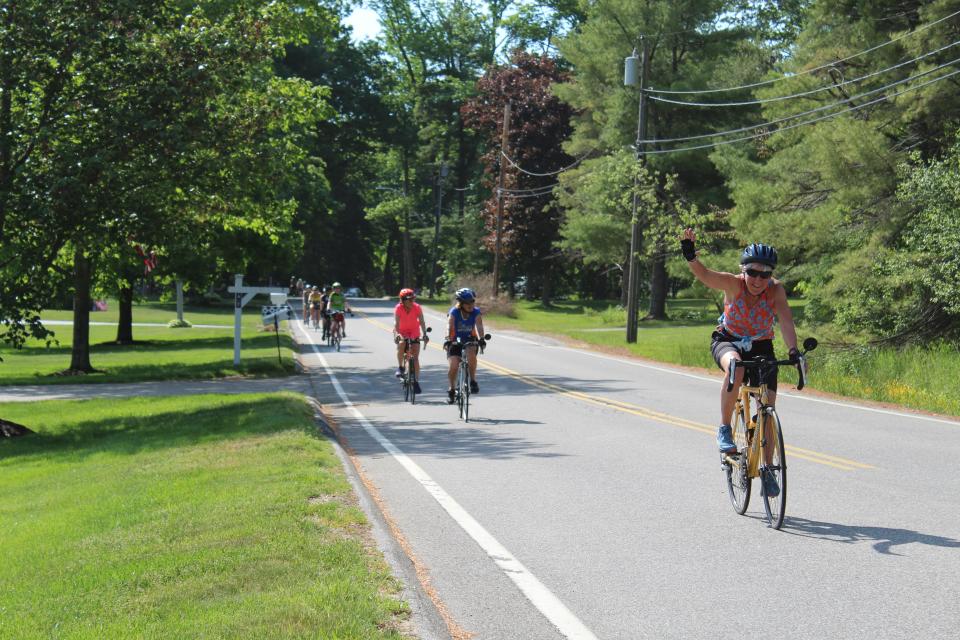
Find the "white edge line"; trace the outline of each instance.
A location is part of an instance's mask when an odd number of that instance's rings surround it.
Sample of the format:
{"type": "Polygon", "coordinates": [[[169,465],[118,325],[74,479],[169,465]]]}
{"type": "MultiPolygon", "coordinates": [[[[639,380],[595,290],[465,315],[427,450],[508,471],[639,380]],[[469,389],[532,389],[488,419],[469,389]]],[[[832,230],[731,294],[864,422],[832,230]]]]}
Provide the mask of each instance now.
{"type": "Polygon", "coordinates": [[[358,420],[368,434],[372,437],[402,466],[411,474],[455,521],[517,586],[536,608],[567,638],[574,640],[597,640],[596,636],[535,576],[503,546],[450,495],[418,465],[389,440],[353,405],[309,332],[303,331],[299,321],[296,325],[306,337],[329,377],[335,390],[350,414],[358,420]]]}

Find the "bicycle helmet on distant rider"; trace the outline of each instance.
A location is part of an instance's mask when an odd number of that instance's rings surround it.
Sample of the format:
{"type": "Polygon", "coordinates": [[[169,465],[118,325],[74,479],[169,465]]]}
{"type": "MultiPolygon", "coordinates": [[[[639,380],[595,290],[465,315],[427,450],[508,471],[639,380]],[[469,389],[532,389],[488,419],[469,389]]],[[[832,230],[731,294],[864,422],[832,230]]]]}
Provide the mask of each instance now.
{"type": "Polygon", "coordinates": [[[740,261],[741,265],[756,263],[767,265],[772,268],[776,267],[778,258],[776,250],[771,246],[760,243],[754,243],[749,245],[743,250],[740,261]]]}
{"type": "Polygon", "coordinates": [[[409,299],[407,298],[411,299],[416,298],[415,293],[412,289],[408,288],[402,288],[399,293],[399,300],[409,299]]]}
{"type": "Polygon", "coordinates": [[[461,302],[471,302],[475,301],[476,296],[474,290],[467,288],[462,288],[456,291],[456,299],[461,302]]]}

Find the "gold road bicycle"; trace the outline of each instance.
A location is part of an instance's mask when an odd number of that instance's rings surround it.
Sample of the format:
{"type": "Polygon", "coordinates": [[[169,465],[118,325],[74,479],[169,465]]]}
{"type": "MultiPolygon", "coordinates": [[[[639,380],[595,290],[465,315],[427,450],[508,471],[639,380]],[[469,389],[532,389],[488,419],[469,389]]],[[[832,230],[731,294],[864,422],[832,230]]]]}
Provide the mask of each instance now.
{"type": "Polygon", "coordinates": [[[805,354],[817,347],[816,338],[807,338],[803,344],[804,350],[793,359],[779,360],[760,358],[731,363],[727,385],[728,392],[733,389],[737,367],[745,368],[745,375],[736,403],[732,423],[733,438],[737,448],[735,453],[721,453],[721,464],[725,475],[729,498],[736,512],[741,515],[745,513],[750,500],[752,480],[760,477],[760,488],[768,525],[777,530],[783,525],[787,496],[787,467],[781,423],[775,408],[768,403],[767,378],[781,366],[796,366],[799,374],[797,390],[802,390],[806,383],[807,370],[805,354]]]}

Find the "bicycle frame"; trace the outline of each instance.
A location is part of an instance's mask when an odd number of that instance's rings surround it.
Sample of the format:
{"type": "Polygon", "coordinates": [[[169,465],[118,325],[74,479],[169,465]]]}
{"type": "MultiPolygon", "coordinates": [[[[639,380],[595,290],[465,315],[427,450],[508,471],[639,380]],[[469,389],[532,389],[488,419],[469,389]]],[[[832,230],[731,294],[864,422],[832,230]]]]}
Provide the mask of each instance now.
{"type": "Polygon", "coordinates": [[[744,453],[746,453],[747,469],[748,478],[755,478],[760,476],[760,461],[765,442],[772,437],[772,431],[777,422],[775,407],[769,404],[767,399],[768,389],[764,382],[759,386],[752,386],[742,385],[735,405],[734,416],[739,415],[744,422],[748,433],[748,444],[746,452],[740,451],[735,455],[724,454],[723,458],[725,462],[738,468],[741,464],[744,453]],[[758,438],[757,428],[762,425],[763,430],[758,438]],[[755,422],[752,416],[756,416],[759,420],[755,422]],[[756,406],[755,412],[750,408],[756,406]]]}
{"type": "MultiPolygon", "coordinates": [[[[455,341],[456,344],[462,345],[455,387],[455,399],[458,406],[460,417],[469,423],[469,399],[471,394],[469,384],[470,380],[469,365],[469,358],[467,353],[467,349],[476,349],[478,357],[483,351],[483,346],[478,338],[473,338],[462,340],[458,337],[455,341]]],[[[483,338],[486,340],[490,339],[490,335],[486,334],[483,338]]]]}
{"type": "Polygon", "coordinates": [[[736,382],[737,368],[756,370],[756,377],[740,385],[730,426],[738,452],[721,454],[721,465],[725,472],[729,497],[736,512],[743,516],[749,504],[752,478],[760,478],[761,493],[769,526],[778,530],[784,522],[787,494],[787,465],[780,422],[775,408],[770,401],[767,378],[781,366],[796,365],[799,372],[798,391],[806,384],[806,367],[805,352],[816,348],[816,339],[808,338],[804,343],[805,351],[790,359],[780,361],[762,358],[744,361],[730,361],[726,389],[731,392],[736,382]]]}

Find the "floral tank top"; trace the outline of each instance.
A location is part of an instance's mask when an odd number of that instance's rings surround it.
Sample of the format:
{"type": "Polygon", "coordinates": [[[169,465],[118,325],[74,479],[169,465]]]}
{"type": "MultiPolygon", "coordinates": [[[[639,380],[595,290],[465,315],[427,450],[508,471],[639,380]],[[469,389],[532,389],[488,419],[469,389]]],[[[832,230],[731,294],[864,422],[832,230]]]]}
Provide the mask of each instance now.
{"type": "Polygon", "coordinates": [[[748,338],[752,341],[774,339],[774,330],[775,314],[772,296],[773,279],[769,281],[767,287],[754,302],[748,303],[747,298],[746,286],[743,275],[739,276],[740,288],[737,297],[725,304],[724,313],[720,316],[719,323],[725,332],[738,338],[748,338]]]}

